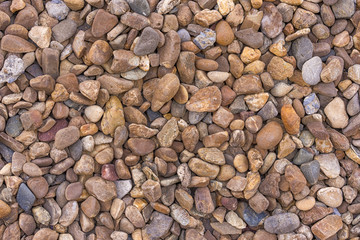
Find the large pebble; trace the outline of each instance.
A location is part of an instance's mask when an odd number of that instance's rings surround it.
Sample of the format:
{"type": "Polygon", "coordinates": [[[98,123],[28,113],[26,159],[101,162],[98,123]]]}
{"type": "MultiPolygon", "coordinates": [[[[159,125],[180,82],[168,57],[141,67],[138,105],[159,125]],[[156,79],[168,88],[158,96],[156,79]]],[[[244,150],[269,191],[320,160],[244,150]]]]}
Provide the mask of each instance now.
{"type": "Polygon", "coordinates": [[[69,126],[58,131],[55,136],[55,141],[54,145],[57,149],[61,150],[71,145],[77,141],[80,137],[80,133],[78,128],[74,126],[69,126]]]}
{"type": "Polygon", "coordinates": [[[342,204],[343,198],[342,192],[339,188],[331,187],[321,188],[317,193],[317,196],[318,200],[319,200],[325,204],[330,207],[334,207],[334,208],[338,207],[342,204]]]}
{"type": "Polygon", "coordinates": [[[296,214],[292,213],[281,213],[267,218],[264,222],[264,229],[268,232],[277,234],[281,234],[293,232],[295,230],[300,226],[300,222],[299,218],[296,214]]]}
{"type": "Polygon", "coordinates": [[[320,82],[320,76],[322,69],[322,62],[320,57],[316,56],[315,56],[305,62],[302,67],[302,75],[303,79],[307,84],[311,85],[315,85],[320,82]]]}
{"type": "Polygon", "coordinates": [[[222,99],[220,89],[215,86],[211,86],[209,87],[203,88],[196,92],[189,100],[186,105],[186,109],[190,111],[199,112],[211,112],[215,111],[220,107],[221,101],[222,99]]]}
{"type": "Polygon", "coordinates": [[[348,124],[349,117],[348,116],[345,108],[345,104],[343,100],[339,97],[335,97],[324,109],[324,112],[329,121],[330,125],[334,128],[345,128],[348,124]]]}
{"type": "Polygon", "coordinates": [[[111,200],[116,197],[116,187],[114,183],[103,179],[100,177],[92,177],[85,182],[85,187],[88,192],[99,200],[105,202],[111,200]]]}

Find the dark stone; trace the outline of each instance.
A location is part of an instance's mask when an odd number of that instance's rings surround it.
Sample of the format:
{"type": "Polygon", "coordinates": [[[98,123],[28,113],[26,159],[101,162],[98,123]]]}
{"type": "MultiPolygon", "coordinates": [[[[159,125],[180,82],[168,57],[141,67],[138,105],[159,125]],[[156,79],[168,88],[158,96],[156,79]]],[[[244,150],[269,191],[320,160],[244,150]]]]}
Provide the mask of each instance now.
{"type": "Polygon", "coordinates": [[[306,179],[311,185],[315,184],[318,180],[320,172],[320,165],[318,161],[314,160],[315,161],[308,162],[301,165],[300,168],[306,179]]]}
{"type": "Polygon", "coordinates": [[[77,161],[81,158],[83,147],[82,142],[83,141],[79,140],[70,146],[69,147],[70,154],[72,158],[76,161],[77,161]]]}
{"type": "Polygon", "coordinates": [[[22,124],[20,120],[20,116],[19,115],[15,115],[7,120],[6,129],[5,127],[5,132],[10,136],[15,138],[16,137],[20,135],[23,130],[22,124]]]}
{"type": "Polygon", "coordinates": [[[20,187],[19,187],[16,199],[20,207],[26,212],[30,210],[31,210],[32,207],[36,199],[36,198],[29,188],[27,187],[25,183],[21,183],[20,187]]]}
{"type": "Polygon", "coordinates": [[[267,213],[265,212],[259,213],[259,214],[254,211],[246,202],[240,202],[241,206],[238,210],[240,215],[243,219],[250,227],[254,227],[258,226],[258,225],[262,219],[264,219],[267,215],[267,213]]]}
{"type": "Polygon", "coordinates": [[[12,156],[14,152],[13,150],[4,145],[5,144],[0,143],[0,153],[3,158],[8,162],[11,162],[12,160],[12,156]]]}
{"type": "Polygon", "coordinates": [[[304,163],[310,162],[313,158],[313,154],[305,149],[304,150],[303,148],[299,150],[294,158],[293,163],[297,165],[300,165],[304,163]]]}

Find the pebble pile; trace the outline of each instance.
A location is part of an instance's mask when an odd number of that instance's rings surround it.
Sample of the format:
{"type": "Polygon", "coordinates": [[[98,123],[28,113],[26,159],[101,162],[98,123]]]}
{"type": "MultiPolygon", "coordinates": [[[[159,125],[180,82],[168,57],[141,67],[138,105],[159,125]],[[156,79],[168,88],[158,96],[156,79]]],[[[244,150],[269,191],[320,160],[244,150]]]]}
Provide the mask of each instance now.
{"type": "Polygon", "coordinates": [[[5,240],[310,240],[360,240],[360,100],[360,0],[67,0],[0,0],[0,239],[5,240]]]}

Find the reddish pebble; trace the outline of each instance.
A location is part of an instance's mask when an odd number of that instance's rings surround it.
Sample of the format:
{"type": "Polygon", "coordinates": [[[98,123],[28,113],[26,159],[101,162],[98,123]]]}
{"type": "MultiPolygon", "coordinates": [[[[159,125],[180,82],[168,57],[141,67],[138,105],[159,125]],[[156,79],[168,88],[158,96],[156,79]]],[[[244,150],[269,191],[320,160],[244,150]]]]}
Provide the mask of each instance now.
{"type": "Polygon", "coordinates": [[[117,180],[119,179],[116,173],[114,164],[105,164],[102,166],[101,173],[101,177],[106,180],[113,181],[117,180]]]}
{"type": "Polygon", "coordinates": [[[46,132],[41,133],[41,132],[38,133],[38,137],[40,141],[46,142],[53,141],[55,138],[56,133],[60,130],[68,126],[68,122],[64,119],[60,120],[58,120],[54,126],[46,132]]]}
{"type": "Polygon", "coordinates": [[[236,198],[232,198],[222,197],[221,199],[221,203],[225,208],[229,210],[233,210],[233,211],[237,209],[238,202],[236,198]]]}

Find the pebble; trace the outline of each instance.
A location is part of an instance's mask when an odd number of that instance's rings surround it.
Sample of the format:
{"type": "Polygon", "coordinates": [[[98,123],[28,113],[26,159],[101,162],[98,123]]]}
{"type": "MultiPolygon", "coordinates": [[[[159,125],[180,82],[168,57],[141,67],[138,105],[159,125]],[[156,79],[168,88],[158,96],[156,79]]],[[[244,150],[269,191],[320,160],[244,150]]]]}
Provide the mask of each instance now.
{"type": "Polygon", "coordinates": [[[314,197],[308,196],[296,202],[296,206],[299,210],[303,211],[307,211],[313,208],[315,204],[316,201],[314,197]]]}
{"type": "Polygon", "coordinates": [[[320,102],[318,98],[315,93],[311,93],[311,94],[304,98],[304,99],[303,103],[306,114],[313,114],[317,112],[320,108],[320,102]]]}
{"type": "Polygon", "coordinates": [[[150,180],[148,180],[142,184],[141,188],[143,191],[144,196],[151,202],[156,202],[161,196],[162,195],[160,183],[149,179],[150,180]]]}
{"type": "Polygon", "coordinates": [[[99,177],[92,177],[85,182],[85,187],[88,192],[99,200],[102,201],[107,201],[111,200],[116,197],[116,187],[114,183],[109,181],[107,181],[99,177]]]}
{"type": "Polygon", "coordinates": [[[307,182],[303,174],[299,168],[297,166],[293,165],[287,165],[285,169],[285,178],[288,183],[289,183],[290,189],[293,194],[297,194],[301,192],[305,187],[307,182]]]}
{"type": "Polygon", "coordinates": [[[216,178],[220,170],[219,166],[214,165],[201,160],[201,159],[196,158],[192,158],[189,162],[189,168],[197,175],[203,177],[209,177],[212,179],[216,178]]]}
{"type": "Polygon", "coordinates": [[[68,126],[70,127],[63,128],[55,133],[55,141],[54,145],[57,149],[61,150],[73,144],[80,138],[80,134],[79,129],[74,126],[68,126]]]}
{"type": "Polygon", "coordinates": [[[52,28],[52,35],[56,41],[61,42],[63,42],[67,40],[72,37],[75,33],[77,28],[77,23],[70,19],[67,19],[60,22],[54,26],[52,28]]]}
{"type": "Polygon", "coordinates": [[[310,85],[315,85],[319,83],[320,81],[320,76],[322,69],[322,62],[320,58],[316,56],[311,58],[304,63],[302,67],[302,77],[305,82],[310,85]]]}
{"type": "Polygon", "coordinates": [[[326,239],[331,237],[337,233],[343,227],[343,223],[340,216],[334,215],[329,215],[324,218],[312,226],[311,229],[312,233],[317,237],[321,239],[326,239]]]}
{"type": "Polygon", "coordinates": [[[118,22],[118,18],[114,15],[111,14],[102,9],[101,9],[99,10],[98,10],[93,20],[91,31],[92,35],[95,37],[100,37],[109,32],[114,27],[115,27],[118,22]]]}
{"type": "Polygon", "coordinates": [[[143,234],[150,239],[162,238],[163,237],[168,233],[173,223],[173,219],[170,217],[164,214],[158,212],[154,212],[152,216],[152,220],[149,225],[146,226],[143,234]],[[160,222],[163,224],[158,224],[160,222]]]}
{"type": "Polygon", "coordinates": [[[293,55],[296,59],[296,63],[298,68],[301,69],[306,61],[308,61],[311,57],[312,59],[313,51],[313,45],[309,38],[307,37],[301,37],[293,41],[291,46],[291,50],[293,55]]]}
{"type": "MultiPolygon", "coordinates": [[[[9,33],[9,35],[5,35],[2,39],[1,44],[1,49],[8,52],[15,53],[26,53],[35,51],[36,47],[31,43],[20,37],[14,35],[10,35],[9,33]]],[[[12,72],[20,71],[16,69],[16,71],[14,70],[12,72]]]]}
{"type": "Polygon", "coordinates": [[[202,188],[197,188],[195,192],[195,198],[194,196],[195,204],[196,208],[199,212],[207,214],[207,213],[211,213],[215,210],[215,206],[211,197],[209,189],[206,187],[202,188]]]}
{"type": "Polygon", "coordinates": [[[278,80],[284,80],[293,76],[294,68],[291,64],[285,61],[281,58],[276,56],[274,56],[270,61],[267,67],[267,71],[268,71],[273,79],[278,80]]]}
{"type": "Polygon", "coordinates": [[[167,102],[172,98],[174,97],[178,90],[180,85],[180,82],[178,78],[175,74],[169,73],[162,77],[159,82],[160,85],[164,87],[160,88],[157,88],[154,92],[151,103],[152,103],[151,110],[153,111],[157,111],[167,102]]]}
{"type": "Polygon", "coordinates": [[[225,21],[222,21],[218,22],[215,29],[216,35],[216,42],[221,45],[226,46],[232,43],[235,37],[233,32],[229,24],[225,21]]]}
{"type": "Polygon", "coordinates": [[[318,181],[320,173],[320,166],[319,162],[317,160],[302,164],[300,168],[307,181],[311,184],[315,184],[318,181]]]}
{"type": "Polygon", "coordinates": [[[351,17],[354,14],[355,10],[355,6],[354,2],[347,0],[340,0],[335,3],[335,4],[331,6],[333,12],[336,19],[347,18],[351,17]]]}
{"type": "Polygon", "coordinates": [[[286,130],[289,134],[296,134],[299,132],[300,128],[300,118],[297,114],[295,110],[290,104],[285,104],[287,105],[282,106],[281,111],[281,118],[283,122],[284,126],[286,130]]]}
{"type": "Polygon", "coordinates": [[[50,1],[45,4],[46,9],[50,17],[52,17],[60,21],[66,18],[70,10],[63,1],[59,0],[53,1],[55,0],[51,1],[50,1]]]}
{"type": "Polygon", "coordinates": [[[276,146],[281,140],[283,135],[283,131],[279,123],[272,121],[274,122],[270,122],[263,127],[258,133],[256,139],[256,141],[259,147],[263,149],[270,149],[276,146]]]}
{"type": "Polygon", "coordinates": [[[150,27],[146,27],[142,32],[138,41],[135,46],[134,51],[135,54],[139,56],[141,56],[152,53],[154,52],[158,45],[160,40],[159,34],[152,28],[150,27]]]}
{"type": "Polygon", "coordinates": [[[116,128],[119,126],[123,126],[125,122],[123,107],[120,100],[115,96],[111,96],[107,103],[106,102],[105,110],[101,123],[101,128],[103,133],[105,134],[109,134],[113,136],[116,128]]]}
{"type": "Polygon", "coordinates": [[[317,193],[317,196],[318,200],[319,200],[325,204],[330,207],[339,207],[341,204],[343,200],[343,197],[342,192],[339,188],[331,187],[321,188],[317,193]]]}
{"type": "Polygon", "coordinates": [[[11,209],[9,205],[3,201],[1,199],[0,202],[0,217],[1,219],[6,217],[11,213],[11,209]]]}
{"type": "Polygon", "coordinates": [[[29,32],[28,34],[30,39],[39,47],[41,48],[45,48],[49,47],[51,38],[52,31],[51,33],[51,28],[47,27],[38,26],[34,26],[29,32]]]}
{"type": "Polygon", "coordinates": [[[346,112],[345,105],[345,104],[341,98],[337,97],[336,96],[329,104],[328,103],[324,109],[324,112],[329,121],[331,126],[334,128],[345,128],[348,124],[349,117],[348,116],[346,112]]]}
{"type": "Polygon", "coordinates": [[[7,58],[6,58],[3,64],[2,68],[0,72],[0,82],[6,82],[11,83],[17,80],[20,75],[25,71],[25,68],[24,61],[20,58],[14,55],[11,55],[7,58]]]}
{"type": "Polygon", "coordinates": [[[34,195],[24,183],[21,183],[17,193],[16,199],[20,207],[25,211],[29,211],[32,207],[36,199],[36,198],[34,195]]]}
{"type": "Polygon", "coordinates": [[[131,180],[120,180],[115,182],[116,187],[117,197],[118,198],[122,199],[125,195],[129,193],[132,188],[133,185],[131,180]]]}
{"type": "Polygon", "coordinates": [[[340,166],[335,154],[331,153],[329,154],[323,154],[317,155],[314,159],[318,161],[319,162],[321,171],[329,178],[335,178],[339,176],[340,172],[340,166]]]}
{"type": "Polygon", "coordinates": [[[196,92],[189,100],[186,105],[186,109],[190,111],[197,112],[211,112],[215,111],[220,107],[221,103],[221,99],[222,99],[220,90],[216,87],[212,86],[204,88],[203,88],[196,92]]]}
{"type": "Polygon", "coordinates": [[[279,234],[289,233],[295,230],[300,226],[300,222],[299,218],[296,214],[292,213],[279,213],[281,214],[274,215],[269,217],[265,219],[264,224],[264,229],[268,232],[272,233],[279,234]]]}
{"type": "Polygon", "coordinates": [[[283,26],[282,25],[282,16],[278,10],[274,5],[270,3],[271,4],[264,4],[264,12],[263,17],[261,21],[261,29],[264,34],[268,37],[270,38],[274,38],[280,34],[282,30],[283,26]]]}
{"type": "Polygon", "coordinates": [[[240,214],[239,214],[242,219],[251,227],[258,226],[259,223],[266,217],[267,217],[267,213],[265,212],[258,214],[245,202],[241,202],[239,209],[240,214]]]}
{"type": "Polygon", "coordinates": [[[205,49],[209,47],[213,46],[216,41],[216,32],[210,29],[206,29],[203,31],[197,36],[193,39],[193,41],[198,48],[201,49],[205,49]]]}

